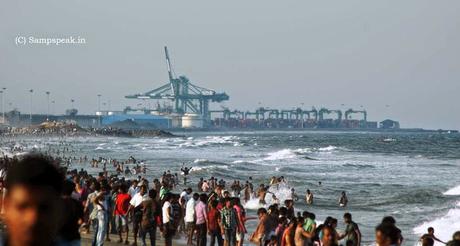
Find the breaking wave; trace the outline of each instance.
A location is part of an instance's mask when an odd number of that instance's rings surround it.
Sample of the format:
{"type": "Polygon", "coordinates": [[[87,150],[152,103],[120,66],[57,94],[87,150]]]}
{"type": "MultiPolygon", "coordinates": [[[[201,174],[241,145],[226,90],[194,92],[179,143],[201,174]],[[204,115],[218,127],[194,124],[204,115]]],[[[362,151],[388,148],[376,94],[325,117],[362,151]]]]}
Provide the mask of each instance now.
{"type": "Polygon", "coordinates": [[[260,159],[257,159],[256,162],[269,161],[284,160],[289,159],[300,158],[304,159],[317,160],[307,155],[309,154],[320,153],[331,153],[335,151],[342,150],[347,150],[344,148],[340,148],[336,146],[333,146],[329,145],[331,146],[316,148],[310,148],[288,149],[290,148],[280,150],[266,154],[264,158],[260,159]]]}
{"type": "Polygon", "coordinates": [[[447,191],[443,193],[444,195],[455,196],[459,196],[460,194],[460,186],[458,186],[453,188],[452,188],[447,191]]]}
{"type": "Polygon", "coordinates": [[[238,146],[242,146],[242,143],[241,143],[236,140],[240,139],[236,136],[207,136],[203,138],[188,138],[182,141],[178,146],[182,148],[186,148],[189,147],[191,148],[196,147],[200,147],[216,145],[227,145],[238,146]]]}
{"type": "MultiPolygon", "coordinates": [[[[436,218],[432,221],[426,222],[414,228],[413,232],[418,235],[422,235],[426,233],[428,227],[433,227],[435,230],[436,236],[440,239],[444,241],[449,241],[452,237],[453,233],[460,228],[460,201],[455,208],[451,209],[443,216],[436,218]]],[[[435,245],[444,245],[436,242],[435,245]]]]}
{"type": "Polygon", "coordinates": [[[290,149],[285,149],[278,151],[267,154],[269,155],[261,160],[267,161],[282,160],[287,159],[291,159],[296,157],[296,156],[295,152],[290,149]]]}
{"type": "MultiPolygon", "coordinates": [[[[445,241],[449,241],[452,237],[453,233],[460,228],[460,201],[457,201],[455,207],[449,210],[445,215],[423,223],[413,229],[413,232],[418,235],[425,234],[428,227],[434,227],[437,237],[445,241]]],[[[443,193],[443,195],[452,196],[460,196],[460,186],[457,186],[450,189],[443,193]]],[[[435,245],[442,245],[441,243],[435,242],[435,245]]]]}
{"type": "Polygon", "coordinates": [[[251,197],[251,198],[248,202],[243,205],[246,209],[252,210],[256,210],[263,207],[268,208],[268,206],[272,204],[273,200],[271,195],[275,195],[279,200],[281,205],[285,203],[283,202],[287,199],[292,199],[291,194],[291,188],[286,184],[281,184],[277,187],[276,185],[270,187],[267,194],[265,199],[266,203],[267,204],[263,205],[259,203],[259,199],[256,197],[251,197]]]}

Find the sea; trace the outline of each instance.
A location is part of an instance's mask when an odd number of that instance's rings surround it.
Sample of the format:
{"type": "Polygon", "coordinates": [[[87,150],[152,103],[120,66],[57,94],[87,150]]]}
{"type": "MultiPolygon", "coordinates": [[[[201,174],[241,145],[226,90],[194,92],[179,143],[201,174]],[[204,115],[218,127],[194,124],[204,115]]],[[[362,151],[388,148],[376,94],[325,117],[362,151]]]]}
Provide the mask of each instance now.
{"type": "MultiPolygon", "coordinates": [[[[288,185],[269,189],[282,201],[290,196],[290,189],[294,188],[300,199],[295,204],[296,211],[307,211],[315,213],[319,225],[328,215],[339,219],[338,231],[344,231],[343,214],[349,211],[362,231],[364,244],[374,244],[374,230],[384,216],[393,216],[402,231],[405,245],[417,245],[419,237],[426,232],[428,227],[434,227],[436,237],[446,241],[450,240],[454,232],[460,230],[460,134],[450,133],[361,132],[313,131],[262,131],[246,132],[233,131],[231,132],[178,132],[184,137],[172,138],[69,137],[17,137],[13,139],[2,139],[0,146],[4,151],[8,151],[12,145],[22,146],[25,151],[45,151],[51,148],[62,149],[64,145],[72,151],[71,155],[78,157],[87,155],[90,159],[100,157],[123,160],[133,156],[147,165],[147,179],[159,178],[163,172],[169,170],[180,175],[180,168],[184,165],[193,168],[189,178],[191,187],[195,190],[199,178],[217,177],[230,183],[235,180],[246,181],[249,177],[253,178],[255,187],[262,183],[267,184],[272,176],[285,176],[288,185]],[[338,206],[338,200],[342,191],[346,191],[349,201],[348,207],[343,208],[338,206]],[[305,193],[308,188],[313,192],[315,199],[313,205],[307,205],[304,200],[305,193]]],[[[260,207],[256,198],[244,205],[250,216],[255,216],[256,209],[260,207]]],[[[91,168],[87,162],[82,164],[73,162],[71,168],[84,168],[95,175],[101,169],[91,168]]],[[[250,234],[254,230],[257,220],[251,220],[247,222],[250,234]]],[[[185,187],[179,186],[177,192],[185,187]]],[[[270,196],[266,199],[270,204],[270,196]]]]}

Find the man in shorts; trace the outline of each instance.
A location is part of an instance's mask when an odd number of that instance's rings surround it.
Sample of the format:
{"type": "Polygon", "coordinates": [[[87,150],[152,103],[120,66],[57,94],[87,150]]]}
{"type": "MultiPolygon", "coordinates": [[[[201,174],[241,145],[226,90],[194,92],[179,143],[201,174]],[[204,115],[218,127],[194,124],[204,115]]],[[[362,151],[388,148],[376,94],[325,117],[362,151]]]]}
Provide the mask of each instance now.
{"type": "Polygon", "coordinates": [[[127,217],[127,213],[129,208],[131,197],[127,192],[127,186],[124,182],[123,184],[121,184],[119,188],[119,192],[116,197],[115,202],[115,206],[114,213],[116,221],[118,234],[119,234],[119,243],[123,243],[122,233],[124,232],[126,233],[125,238],[125,244],[129,244],[128,237],[129,233],[127,217]]]}
{"type": "Polygon", "coordinates": [[[198,193],[194,193],[192,198],[186,203],[185,215],[184,219],[186,227],[187,237],[187,245],[192,245],[192,241],[195,228],[195,207],[197,202],[199,198],[199,194],[198,193]]]}
{"type": "Polygon", "coordinates": [[[135,194],[131,199],[129,203],[130,205],[127,214],[132,213],[133,229],[134,242],[133,245],[137,245],[137,239],[139,231],[143,213],[142,208],[143,201],[148,198],[147,192],[147,188],[145,185],[141,185],[139,193],[135,194]]]}

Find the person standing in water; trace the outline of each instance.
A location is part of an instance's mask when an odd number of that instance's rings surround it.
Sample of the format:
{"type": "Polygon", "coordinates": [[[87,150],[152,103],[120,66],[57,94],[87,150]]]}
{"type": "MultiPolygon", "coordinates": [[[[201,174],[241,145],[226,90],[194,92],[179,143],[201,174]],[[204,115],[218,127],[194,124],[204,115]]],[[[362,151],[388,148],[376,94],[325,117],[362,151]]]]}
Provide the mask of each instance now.
{"type": "Polygon", "coordinates": [[[259,203],[260,205],[264,205],[266,204],[265,197],[267,193],[267,188],[263,185],[265,184],[261,184],[259,187],[258,191],[257,191],[259,199],[259,203]]]}
{"type": "Polygon", "coordinates": [[[345,191],[343,191],[339,200],[339,206],[342,207],[346,207],[348,203],[348,199],[346,194],[345,191]]]}
{"type": "Polygon", "coordinates": [[[444,242],[437,238],[434,234],[434,229],[433,227],[429,227],[428,229],[428,233],[423,235],[420,239],[420,240],[424,246],[432,246],[434,245],[434,241],[437,241],[441,243],[446,244],[446,242],[444,242]]]}
{"type": "Polygon", "coordinates": [[[295,194],[295,189],[293,188],[291,188],[291,192],[290,196],[291,194],[291,199],[294,201],[298,201],[299,198],[298,197],[296,193],[295,194]]]}
{"type": "Polygon", "coordinates": [[[310,193],[312,192],[308,189],[307,188],[305,199],[307,204],[309,205],[313,204],[313,193],[310,193]]]}
{"type": "Polygon", "coordinates": [[[187,180],[187,176],[188,176],[192,168],[184,167],[185,163],[184,162],[181,168],[181,170],[183,174],[184,185],[186,185],[187,180]]]}

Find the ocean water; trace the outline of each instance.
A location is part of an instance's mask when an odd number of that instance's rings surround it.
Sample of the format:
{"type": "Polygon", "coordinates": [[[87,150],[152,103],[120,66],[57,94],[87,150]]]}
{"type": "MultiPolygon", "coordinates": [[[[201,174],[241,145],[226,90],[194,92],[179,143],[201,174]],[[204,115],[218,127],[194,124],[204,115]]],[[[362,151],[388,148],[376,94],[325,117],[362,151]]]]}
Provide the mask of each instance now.
{"type": "MultiPolygon", "coordinates": [[[[260,132],[207,132],[185,133],[185,138],[110,138],[102,137],[80,138],[17,138],[13,141],[29,149],[34,148],[45,150],[49,145],[60,148],[59,144],[64,141],[76,152],[72,155],[81,156],[126,159],[131,155],[147,164],[149,178],[158,177],[166,170],[178,172],[183,163],[194,168],[191,173],[191,181],[195,184],[200,177],[208,178],[212,176],[225,179],[228,183],[234,180],[245,181],[251,175],[255,181],[255,185],[262,183],[267,184],[271,176],[285,176],[290,187],[294,187],[298,195],[303,198],[307,188],[315,194],[315,205],[307,206],[301,198],[295,206],[298,211],[306,210],[316,214],[318,223],[330,215],[339,219],[338,231],[345,229],[342,217],[344,212],[351,212],[363,233],[363,242],[370,244],[374,239],[374,228],[385,215],[392,215],[397,221],[397,226],[402,230],[406,245],[415,245],[419,237],[430,226],[435,227],[435,234],[442,240],[449,240],[454,232],[460,229],[460,134],[416,133],[321,132],[299,132],[291,131],[283,132],[264,131],[260,132]],[[348,208],[337,207],[339,196],[342,191],[346,191],[350,200],[348,208]]],[[[289,187],[282,187],[278,190],[271,189],[282,200],[288,196],[289,187]]],[[[259,206],[256,200],[251,200],[245,205],[251,216],[259,206]]],[[[75,168],[83,167],[94,173],[101,171],[84,165],[73,164],[75,168]]],[[[248,221],[250,234],[255,227],[257,221],[248,221]]],[[[4,140],[2,140],[3,150],[14,140],[4,140]]]]}

